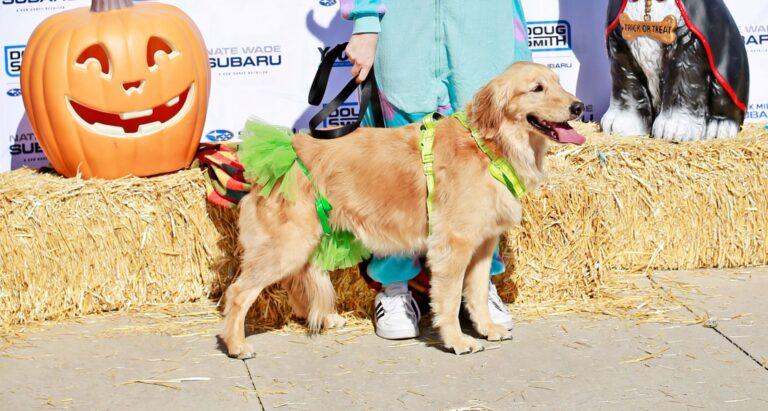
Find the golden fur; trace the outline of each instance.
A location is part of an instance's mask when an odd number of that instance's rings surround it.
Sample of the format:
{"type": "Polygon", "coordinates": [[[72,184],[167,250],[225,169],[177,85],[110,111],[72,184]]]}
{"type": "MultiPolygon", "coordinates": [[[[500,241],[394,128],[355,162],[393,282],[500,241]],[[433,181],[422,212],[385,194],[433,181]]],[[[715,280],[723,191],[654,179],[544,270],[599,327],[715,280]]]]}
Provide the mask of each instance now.
{"type": "MultiPolygon", "coordinates": [[[[446,118],[437,123],[434,147],[436,186],[436,215],[432,236],[427,236],[426,183],[418,147],[419,123],[392,129],[362,128],[341,139],[318,140],[306,135],[295,135],[293,146],[334,208],[330,220],[333,227],[352,232],[376,254],[409,253],[426,254],[431,274],[431,296],[434,326],[438,327],[445,346],[457,353],[474,352],[482,349],[482,344],[461,332],[458,318],[462,292],[471,318],[479,334],[491,340],[509,339],[512,335],[506,328],[491,321],[487,303],[489,272],[494,247],[499,236],[521,220],[521,204],[506,188],[488,173],[489,159],[478,147],[468,131],[456,119],[446,118]]],[[[323,234],[315,209],[315,192],[298,167],[293,168],[300,186],[296,202],[285,201],[276,191],[266,198],[253,193],[243,198],[240,207],[240,241],[244,249],[241,275],[226,291],[225,328],[221,336],[231,357],[246,358],[254,353],[246,342],[243,327],[246,312],[264,288],[281,280],[288,289],[294,314],[307,319],[310,330],[344,325],[335,308],[335,294],[328,275],[307,262],[323,234]]],[[[530,115],[553,122],[564,122],[575,118],[570,108],[578,99],[561,88],[555,74],[543,66],[531,63],[516,63],[481,89],[466,107],[467,116],[493,150],[509,160],[529,190],[537,189],[544,177],[543,164],[548,138],[527,122],[530,115]]]]}

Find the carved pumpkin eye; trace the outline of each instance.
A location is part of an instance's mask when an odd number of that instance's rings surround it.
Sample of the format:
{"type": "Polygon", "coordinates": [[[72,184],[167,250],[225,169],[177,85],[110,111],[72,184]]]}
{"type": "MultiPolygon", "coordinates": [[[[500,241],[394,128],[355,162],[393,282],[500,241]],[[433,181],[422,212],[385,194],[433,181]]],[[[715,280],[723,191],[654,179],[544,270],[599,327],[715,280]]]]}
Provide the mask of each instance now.
{"type": "Polygon", "coordinates": [[[106,77],[111,77],[112,67],[105,48],[100,44],[94,44],[83,51],[78,57],[74,66],[87,70],[89,65],[94,64],[98,64],[102,75],[106,77]]]}
{"type": "Polygon", "coordinates": [[[147,47],[147,64],[151,72],[158,68],[158,58],[164,54],[169,59],[175,58],[179,53],[169,42],[159,37],[154,36],[149,39],[147,47]]]}

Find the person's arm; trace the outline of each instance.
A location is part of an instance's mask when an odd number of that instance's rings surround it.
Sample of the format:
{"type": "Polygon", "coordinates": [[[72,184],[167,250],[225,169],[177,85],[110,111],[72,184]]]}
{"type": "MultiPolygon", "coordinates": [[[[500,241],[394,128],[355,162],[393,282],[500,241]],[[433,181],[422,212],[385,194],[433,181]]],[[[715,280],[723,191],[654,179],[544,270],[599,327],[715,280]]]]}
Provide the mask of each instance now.
{"type": "Polygon", "coordinates": [[[381,30],[380,19],[386,11],[382,0],[341,0],[341,14],[343,18],[354,21],[353,34],[345,51],[348,58],[353,65],[352,76],[357,78],[358,83],[364,81],[373,65],[378,41],[378,34],[381,30]]]}
{"type": "Polygon", "coordinates": [[[385,13],[385,8],[382,0],[340,0],[340,10],[342,18],[353,21],[354,25],[353,34],[364,33],[377,33],[381,31],[380,19],[385,13]]]}

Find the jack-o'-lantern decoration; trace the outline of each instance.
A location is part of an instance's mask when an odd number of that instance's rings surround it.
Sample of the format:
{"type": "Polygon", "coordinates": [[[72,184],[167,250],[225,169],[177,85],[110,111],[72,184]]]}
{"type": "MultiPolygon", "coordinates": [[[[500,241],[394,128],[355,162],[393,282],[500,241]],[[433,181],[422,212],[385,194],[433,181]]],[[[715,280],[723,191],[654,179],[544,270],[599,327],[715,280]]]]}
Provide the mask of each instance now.
{"type": "Polygon", "coordinates": [[[22,93],[27,114],[39,142],[54,168],[63,175],[71,177],[80,172],[83,177],[115,178],[127,175],[146,176],[175,171],[190,165],[198,146],[206,116],[210,84],[210,71],[207,53],[201,34],[190,18],[176,7],[154,2],[135,4],[130,0],[93,0],[91,8],[79,8],[53,15],[38,26],[27,44],[21,70],[22,93]]]}

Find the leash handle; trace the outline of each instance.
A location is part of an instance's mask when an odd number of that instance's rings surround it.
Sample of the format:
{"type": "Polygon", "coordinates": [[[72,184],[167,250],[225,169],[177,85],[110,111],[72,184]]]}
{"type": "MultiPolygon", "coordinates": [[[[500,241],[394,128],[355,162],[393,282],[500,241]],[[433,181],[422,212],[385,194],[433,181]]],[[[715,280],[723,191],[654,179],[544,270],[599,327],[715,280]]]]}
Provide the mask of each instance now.
{"type": "MultiPolygon", "coordinates": [[[[344,136],[359,128],[369,106],[371,106],[375,127],[385,127],[378,89],[373,68],[372,67],[366,79],[360,86],[360,93],[358,118],[353,122],[337,128],[325,130],[316,129],[330,114],[338,109],[352,94],[359,86],[353,77],[331,101],[310,119],[309,123],[310,133],[314,138],[323,139],[332,139],[344,136]]],[[[348,43],[345,42],[337,45],[326,53],[317,71],[309,92],[308,99],[309,104],[317,106],[321,104],[327,88],[329,78],[335,62],[345,50],[348,43]]]]}

